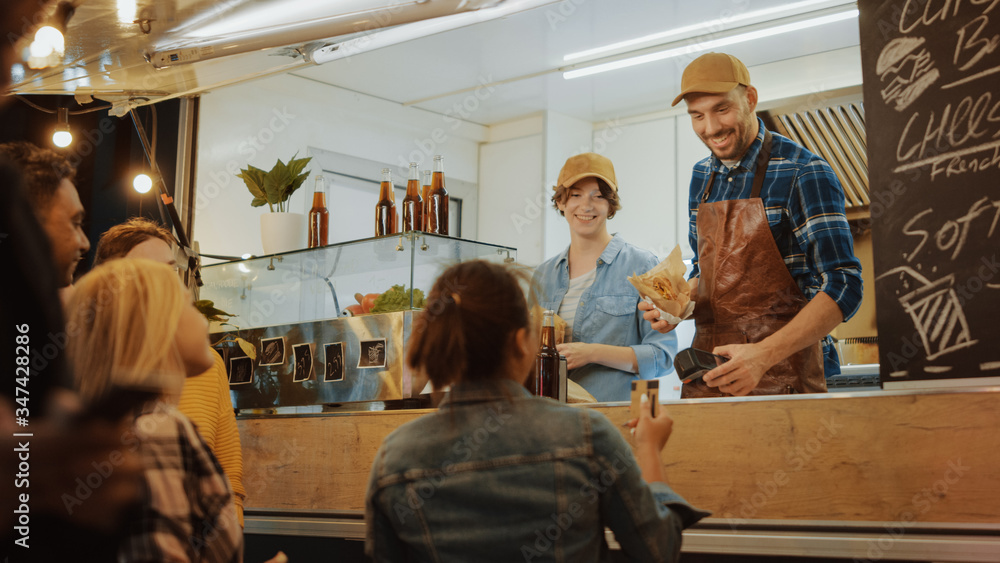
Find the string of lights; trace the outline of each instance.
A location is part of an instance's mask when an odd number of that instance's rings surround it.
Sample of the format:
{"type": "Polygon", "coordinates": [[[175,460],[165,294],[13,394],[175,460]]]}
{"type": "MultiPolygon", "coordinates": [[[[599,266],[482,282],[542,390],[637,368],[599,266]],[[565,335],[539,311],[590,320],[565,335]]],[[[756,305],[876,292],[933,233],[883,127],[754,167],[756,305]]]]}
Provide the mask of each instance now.
{"type": "MultiPolygon", "coordinates": [[[[72,130],[69,125],[69,116],[81,115],[110,109],[114,106],[109,104],[74,110],[65,107],[49,108],[34,102],[23,96],[15,96],[22,102],[34,109],[44,113],[57,115],[57,124],[52,137],[52,141],[55,146],[61,148],[68,148],[73,142],[72,130]]],[[[136,192],[143,194],[147,193],[153,188],[153,177],[145,171],[140,171],[133,179],[132,185],[136,192]]],[[[148,158],[155,159],[156,151],[156,141],[158,126],[157,113],[155,105],[150,105],[151,127],[152,134],[149,143],[148,158]]]]}

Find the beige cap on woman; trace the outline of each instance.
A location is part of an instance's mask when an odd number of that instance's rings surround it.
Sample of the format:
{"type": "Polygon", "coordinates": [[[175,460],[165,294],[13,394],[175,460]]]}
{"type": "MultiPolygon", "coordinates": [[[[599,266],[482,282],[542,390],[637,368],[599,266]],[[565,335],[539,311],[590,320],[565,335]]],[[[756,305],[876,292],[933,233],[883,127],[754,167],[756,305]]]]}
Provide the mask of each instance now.
{"type": "Polygon", "coordinates": [[[569,158],[564,165],[559,175],[557,184],[553,190],[557,190],[561,187],[569,188],[582,179],[588,177],[596,177],[607,183],[617,193],[617,184],[613,165],[609,159],[596,153],[583,153],[569,158]]]}

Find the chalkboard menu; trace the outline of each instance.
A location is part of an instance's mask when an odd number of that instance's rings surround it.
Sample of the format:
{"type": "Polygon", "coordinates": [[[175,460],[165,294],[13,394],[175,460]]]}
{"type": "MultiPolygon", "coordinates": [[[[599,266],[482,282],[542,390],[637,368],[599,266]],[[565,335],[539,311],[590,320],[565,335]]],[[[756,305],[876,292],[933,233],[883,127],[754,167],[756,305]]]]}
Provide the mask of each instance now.
{"type": "Polygon", "coordinates": [[[859,1],[868,154],[870,166],[871,203],[881,375],[883,382],[1000,376],[1000,117],[1000,0],[968,1],[900,0],[891,1],[859,1]]]}

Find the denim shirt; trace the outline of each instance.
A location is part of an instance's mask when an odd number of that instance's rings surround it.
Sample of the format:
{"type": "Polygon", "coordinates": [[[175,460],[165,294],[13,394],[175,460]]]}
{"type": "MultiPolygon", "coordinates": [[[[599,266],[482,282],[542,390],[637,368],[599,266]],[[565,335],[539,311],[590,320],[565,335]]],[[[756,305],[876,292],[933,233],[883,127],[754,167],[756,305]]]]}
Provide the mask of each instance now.
{"type": "Polygon", "coordinates": [[[532,396],[512,379],[467,383],[455,385],[437,411],[401,426],[385,439],[373,463],[366,499],[366,553],[376,561],[450,562],[573,561],[604,561],[609,558],[604,529],[610,527],[625,554],[636,561],[676,561],[679,556],[682,530],[709,514],[692,507],[663,483],[644,483],[631,450],[616,427],[602,413],[532,396]]]}
{"type": "MultiPolygon", "coordinates": [[[[650,323],[644,320],[637,306],[641,298],[638,292],[627,280],[628,275],[645,273],[659,263],[654,254],[625,242],[619,235],[615,235],[597,260],[595,283],[581,295],[573,328],[572,341],[631,347],[635,354],[639,371],[638,375],[598,364],[590,364],[571,370],[568,376],[581,385],[599,401],[629,401],[631,381],[638,378],[649,379],[660,377],[673,372],[672,362],[677,350],[677,339],[675,333],[662,334],[652,329],[650,323]]],[[[561,254],[542,263],[534,272],[533,281],[539,292],[539,305],[545,309],[558,310],[569,288],[568,247],[561,254]]]]}

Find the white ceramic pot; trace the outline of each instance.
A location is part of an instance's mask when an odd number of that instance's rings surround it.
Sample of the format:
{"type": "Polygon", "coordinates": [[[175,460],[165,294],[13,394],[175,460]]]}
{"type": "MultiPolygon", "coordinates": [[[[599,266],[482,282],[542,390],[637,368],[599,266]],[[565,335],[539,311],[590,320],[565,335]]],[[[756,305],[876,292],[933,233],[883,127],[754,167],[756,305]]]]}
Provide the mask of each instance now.
{"type": "Polygon", "coordinates": [[[306,247],[306,223],[304,214],[298,213],[276,212],[260,214],[261,235],[264,253],[273,254],[302,249],[306,247]]]}

